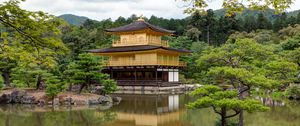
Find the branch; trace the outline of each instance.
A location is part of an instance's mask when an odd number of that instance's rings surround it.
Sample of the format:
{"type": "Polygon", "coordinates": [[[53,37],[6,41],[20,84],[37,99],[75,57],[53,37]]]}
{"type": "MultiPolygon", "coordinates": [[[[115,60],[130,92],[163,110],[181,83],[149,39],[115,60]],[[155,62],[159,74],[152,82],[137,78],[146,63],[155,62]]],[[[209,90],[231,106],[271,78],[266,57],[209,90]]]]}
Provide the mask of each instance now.
{"type": "Polygon", "coordinates": [[[229,115],[224,117],[226,118],[230,118],[235,116],[239,114],[241,112],[237,110],[233,110],[235,111],[235,114],[229,115]]]}
{"type": "Polygon", "coordinates": [[[245,90],[239,91],[238,95],[240,95],[245,92],[249,90],[250,90],[250,86],[249,85],[245,85],[243,81],[239,80],[242,86],[246,86],[248,88],[243,89],[245,90]]]}
{"type": "Polygon", "coordinates": [[[247,88],[241,91],[240,91],[238,95],[239,95],[249,90],[250,90],[250,86],[247,86],[247,88]]]}
{"type": "Polygon", "coordinates": [[[39,53],[39,49],[36,44],[37,43],[33,43],[33,41],[36,41],[41,42],[41,41],[35,38],[34,38],[23,31],[9,22],[7,21],[6,23],[5,19],[4,21],[2,17],[0,17],[0,21],[6,25],[14,29],[19,33],[26,38],[30,39],[30,43],[35,47],[38,53],[39,53]]]}
{"type": "Polygon", "coordinates": [[[215,106],[212,106],[215,113],[220,114],[218,115],[222,115],[222,113],[218,111],[217,110],[215,106]]]}

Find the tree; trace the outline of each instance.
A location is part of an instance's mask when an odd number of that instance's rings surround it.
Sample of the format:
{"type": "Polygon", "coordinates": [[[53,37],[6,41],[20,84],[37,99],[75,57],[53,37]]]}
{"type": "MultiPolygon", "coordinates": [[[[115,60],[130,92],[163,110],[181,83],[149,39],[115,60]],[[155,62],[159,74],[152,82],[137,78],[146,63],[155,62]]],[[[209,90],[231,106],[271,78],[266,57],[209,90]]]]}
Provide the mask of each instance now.
{"type": "Polygon", "coordinates": [[[260,29],[271,29],[272,27],[272,23],[265,17],[263,13],[259,13],[257,19],[256,24],[257,22],[257,28],[260,29]]]}
{"type": "MultiPolygon", "coordinates": [[[[47,84],[46,91],[46,95],[50,97],[52,100],[52,102],[57,95],[59,93],[63,91],[65,87],[61,80],[60,80],[56,77],[54,76],[50,76],[52,77],[48,77],[46,82],[47,84]]],[[[54,103],[53,101],[52,103],[54,103]]]]}
{"type": "Polygon", "coordinates": [[[3,87],[3,83],[4,84],[2,77],[0,75],[0,91],[3,87]]]}
{"type": "MultiPolygon", "coordinates": [[[[265,9],[270,7],[275,9],[275,12],[280,13],[290,7],[290,6],[293,2],[293,0],[266,0],[262,1],[252,0],[241,1],[235,0],[223,0],[223,8],[226,8],[228,12],[228,14],[232,14],[236,12],[240,12],[244,9],[246,8],[255,9],[265,9]],[[249,4],[244,4],[246,3],[251,3],[249,4]]],[[[180,0],[182,1],[188,4],[189,5],[184,5],[188,8],[183,12],[188,13],[193,13],[198,11],[204,11],[204,10],[208,5],[207,3],[212,1],[208,0],[180,0]]]]}
{"type": "MultiPolygon", "coordinates": [[[[21,59],[26,59],[26,60],[36,64],[40,69],[51,64],[48,59],[54,58],[54,55],[60,55],[66,53],[67,49],[61,41],[58,36],[60,32],[58,28],[57,28],[60,24],[60,20],[53,16],[46,14],[42,12],[33,12],[24,10],[19,7],[21,0],[10,0],[0,5],[0,21],[1,25],[7,30],[5,31],[1,31],[1,34],[9,33],[9,34],[13,39],[9,40],[7,45],[10,49],[6,48],[6,50],[2,50],[4,54],[14,54],[15,49],[19,49],[19,48],[23,49],[22,53],[19,53],[18,57],[21,59]],[[31,54],[29,55],[23,55],[25,54],[31,54]],[[26,57],[32,58],[30,59],[26,57]]],[[[10,66],[11,57],[1,57],[2,63],[6,63],[6,66],[10,66]]],[[[10,70],[6,68],[7,69],[3,69],[2,74],[5,74],[6,78],[10,78],[10,70]]],[[[40,85],[42,77],[38,75],[37,80],[37,85],[40,85]]],[[[8,79],[4,79],[9,83],[8,79]]]]}
{"type": "Polygon", "coordinates": [[[215,113],[217,113],[220,117],[221,115],[221,126],[226,126],[227,124],[227,119],[233,117],[237,115],[242,111],[240,110],[245,110],[248,112],[260,111],[264,111],[268,110],[268,107],[263,106],[259,101],[249,99],[243,100],[239,99],[238,96],[237,91],[233,90],[224,90],[219,87],[219,86],[210,85],[206,85],[204,86],[199,88],[190,93],[193,96],[198,98],[196,101],[188,104],[188,108],[192,109],[203,108],[212,107],[215,113]]]}
{"type": "Polygon", "coordinates": [[[287,18],[287,24],[289,25],[293,25],[297,24],[297,19],[293,16],[291,16],[287,18]]]}
{"type": "MultiPolygon", "coordinates": [[[[85,54],[80,54],[77,59],[69,64],[68,68],[70,68],[65,72],[69,74],[70,82],[68,83],[72,83],[80,85],[80,90],[79,88],[78,94],[80,94],[83,88],[90,86],[92,84],[101,83],[99,82],[103,81],[108,78],[106,74],[101,73],[102,67],[102,63],[98,56],[91,55],[93,54],[83,53],[85,54]]],[[[107,81],[106,85],[108,83],[107,81]]]]}
{"type": "Polygon", "coordinates": [[[300,34],[298,34],[292,37],[290,37],[285,40],[281,43],[281,47],[285,50],[293,50],[299,47],[300,47],[300,34]]]}
{"type": "Polygon", "coordinates": [[[243,27],[245,31],[249,32],[253,31],[257,29],[257,24],[255,20],[255,17],[253,16],[247,16],[244,18],[244,22],[243,27]]]}
{"type": "Polygon", "coordinates": [[[300,24],[300,12],[298,12],[296,19],[297,24],[300,24]]]}
{"type": "Polygon", "coordinates": [[[200,38],[201,30],[200,32],[197,28],[193,27],[189,29],[186,31],[186,36],[188,36],[191,40],[195,41],[199,41],[199,36],[200,38]]]}
{"type": "MultiPolygon", "coordinates": [[[[291,75],[295,75],[297,66],[293,63],[289,62],[282,62],[280,58],[275,55],[272,48],[261,45],[250,39],[238,39],[232,43],[229,42],[222,46],[206,52],[199,58],[198,62],[198,66],[202,68],[202,72],[206,76],[201,76],[206,83],[219,85],[222,87],[226,87],[235,89],[237,91],[238,99],[243,100],[250,97],[246,97],[245,93],[251,95],[250,90],[254,88],[264,89],[273,91],[277,89],[281,86],[285,84],[293,81],[290,79],[284,78],[284,75],[291,77],[291,75]],[[282,80],[286,80],[285,82],[282,80]]],[[[243,125],[243,108],[240,112],[240,120],[239,125],[243,125]]]]}
{"type": "Polygon", "coordinates": [[[216,40],[216,32],[217,20],[215,15],[213,11],[214,10],[208,9],[210,10],[207,10],[205,15],[201,15],[200,13],[194,13],[190,19],[189,20],[189,24],[191,28],[189,31],[189,33],[193,30],[194,37],[201,34],[200,39],[200,41],[204,41],[208,43],[209,44],[214,44],[214,43],[216,40]],[[195,28],[197,29],[194,29],[195,28]]]}
{"type": "Polygon", "coordinates": [[[285,13],[281,13],[283,14],[278,15],[275,20],[273,25],[273,29],[274,31],[278,31],[283,28],[288,26],[287,19],[287,14],[285,13]]]}
{"type": "Polygon", "coordinates": [[[104,80],[102,82],[103,89],[102,87],[102,92],[103,94],[101,95],[104,95],[112,93],[116,91],[117,91],[117,84],[114,80],[108,79],[104,80]]]}
{"type": "Polygon", "coordinates": [[[2,76],[4,80],[4,83],[6,87],[10,87],[11,85],[11,71],[15,66],[16,68],[16,59],[18,59],[19,49],[15,48],[17,47],[12,45],[16,44],[18,43],[9,43],[7,33],[2,33],[0,39],[1,37],[0,50],[0,71],[2,76]]]}

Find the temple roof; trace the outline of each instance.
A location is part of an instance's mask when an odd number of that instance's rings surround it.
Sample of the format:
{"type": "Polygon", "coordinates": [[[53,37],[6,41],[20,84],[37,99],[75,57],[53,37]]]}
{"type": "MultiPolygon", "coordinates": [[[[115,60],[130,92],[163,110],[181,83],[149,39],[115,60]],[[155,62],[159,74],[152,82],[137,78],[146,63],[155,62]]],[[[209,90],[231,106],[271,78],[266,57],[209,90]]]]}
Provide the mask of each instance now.
{"type": "Polygon", "coordinates": [[[151,24],[149,24],[149,23],[142,20],[138,20],[134,22],[127,25],[122,26],[115,28],[107,29],[104,31],[111,32],[121,32],[136,31],[145,29],[149,28],[153,30],[154,31],[164,33],[171,34],[175,32],[175,31],[168,30],[157,26],[155,26],[151,24]]]}
{"type": "Polygon", "coordinates": [[[118,47],[114,47],[103,49],[99,49],[89,50],[89,52],[94,53],[106,53],[119,52],[123,52],[140,51],[153,50],[158,49],[162,49],[172,51],[184,53],[190,53],[192,52],[187,50],[177,49],[169,48],[161,46],[147,45],[141,45],[139,46],[128,46],[118,47]]]}

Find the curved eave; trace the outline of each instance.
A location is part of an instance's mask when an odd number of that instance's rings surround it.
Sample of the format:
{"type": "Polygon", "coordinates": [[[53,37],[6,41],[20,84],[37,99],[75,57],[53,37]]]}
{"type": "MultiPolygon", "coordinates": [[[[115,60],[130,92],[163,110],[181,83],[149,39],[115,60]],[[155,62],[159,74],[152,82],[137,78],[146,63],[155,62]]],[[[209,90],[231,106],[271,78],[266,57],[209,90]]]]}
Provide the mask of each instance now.
{"type": "Polygon", "coordinates": [[[120,53],[124,53],[128,52],[129,53],[136,52],[147,51],[156,50],[160,50],[169,51],[182,54],[187,54],[191,53],[191,51],[178,49],[169,48],[160,46],[154,46],[148,45],[146,46],[135,46],[119,47],[115,47],[103,49],[99,49],[89,50],[88,52],[92,53],[103,54],[120,53]]]}
{"type": "Polygon", "coordinates": [[[127,25],[122,26],[115,28],[107,29],[104,31],[111,33],[117,34],[129,32],[134,32],[147,29],[151,29],[152,31],[157,32],[168,35],[172,35],[175,31],[169,30],[156,26],[153,25],[143,21],[136,21],[127,25]]]}

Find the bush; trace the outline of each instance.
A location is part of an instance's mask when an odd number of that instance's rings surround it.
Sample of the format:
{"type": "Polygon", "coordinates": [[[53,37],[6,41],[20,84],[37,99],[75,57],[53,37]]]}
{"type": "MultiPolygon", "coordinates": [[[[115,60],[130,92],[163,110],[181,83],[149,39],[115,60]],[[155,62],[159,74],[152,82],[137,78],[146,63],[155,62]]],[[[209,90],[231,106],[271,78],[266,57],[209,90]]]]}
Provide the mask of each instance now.
{"type": "Polygon", "coordinates": [[[53,100],[55,96],[56,97],[58,93],[62,92],[65,88],[64,84],[58,79],[55,77],[49,77],[47,81],[46,82],[47,86],[46,87],[46,95],[52,98],[53,100]]]}
{"type": "Polygon", "coordinates": [[[285,94],[284,96],[284,92],[273,92],[271,95],[272,98],[275,99],[279,99],[284,98],[285,94]]]}
{"type": "Polygon", "coordinates": [[[114,80],[110,79],[107,79],[103,81],[102,84],[103,88],[102,89],[103,95],[109,94],[115,92],[117,89],[117,84],[114,80]]]}
{"type": "Polygon", "coordinates": [[[286,96],[289,98],[295,99],[299,99],[300,97],[300,88],[297,86],[290,86],[286,91],[286,96]]]}

